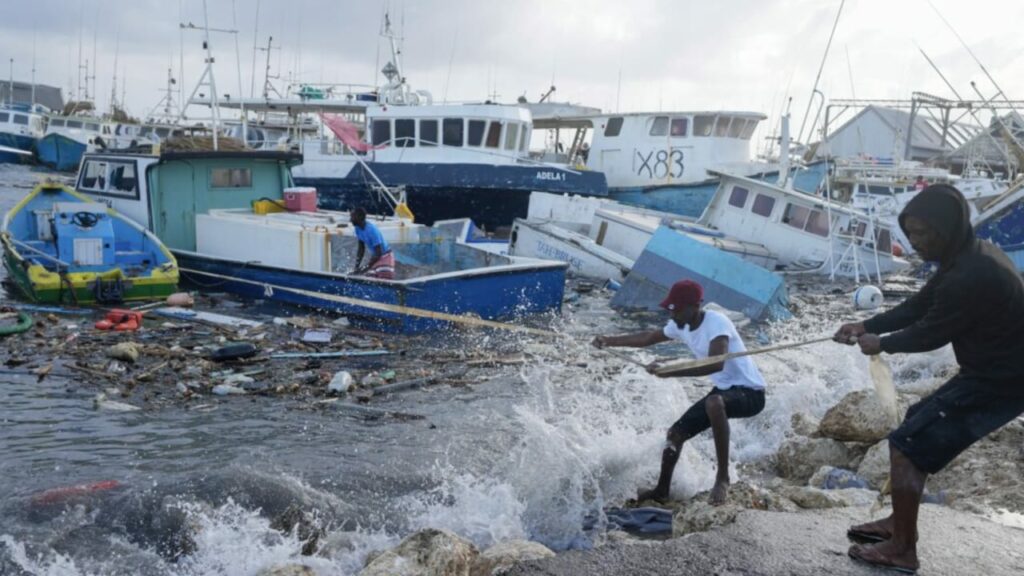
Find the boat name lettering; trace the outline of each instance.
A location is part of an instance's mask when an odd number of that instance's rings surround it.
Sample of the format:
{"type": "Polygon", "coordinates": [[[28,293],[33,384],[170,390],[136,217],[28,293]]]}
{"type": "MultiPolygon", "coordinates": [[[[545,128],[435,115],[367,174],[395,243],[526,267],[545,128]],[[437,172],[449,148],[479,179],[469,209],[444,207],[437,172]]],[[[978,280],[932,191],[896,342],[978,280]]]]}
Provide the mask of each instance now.
{"type": "Polygon", "coordinates": [[[566,177],[564,173],[560,172],[550,171],[538,171],[536,174],[536,179],[540,180],[555,181],[565,181],[566,177]]]}
{"type": "Polygon", "coordinates": [[[636,156],[641,163],[636,172],[638,176],[644,176],[645,171],[648,178],[656,178],[660,179],[668,177],[675,178],[681,178],[684,171],[684,155],[682,150],[675,149],[670,151],[662,149],[648,152],[646,156],[640,150],[635,150],[636,156]]]}
{"type": "Polygon", "coordinates": [[[582,269],[583,264],[581,259],[573,256],[564,250],[548,244],[539,239],[537,242],[537,254],[546,258],[568,262],[571,267],[578,270],[582,269]]]}

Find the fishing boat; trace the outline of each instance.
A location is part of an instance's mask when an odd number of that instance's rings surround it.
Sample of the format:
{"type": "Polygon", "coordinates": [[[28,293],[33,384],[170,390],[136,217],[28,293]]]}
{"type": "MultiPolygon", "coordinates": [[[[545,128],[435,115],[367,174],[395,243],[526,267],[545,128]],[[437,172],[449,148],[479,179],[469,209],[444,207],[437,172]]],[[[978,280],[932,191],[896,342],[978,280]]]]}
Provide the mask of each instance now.
{"type": "Polygon", "coordinates": [[[138,224],[66,186],[51,182],[45,182],[38,185],[5,215],[0,230],[5,268],[12,283],[24,297],[35,302],[83,304],[106,303],[162,298],[174,292],[178,281],[177,263],[169,251],[154,235],[138,224]]]}
{"type": "Polygon", "coordinates": [[[36,148],[37,159],[43,164],[58,171],[73,171],[77,169],[82,156],[85,152],[104,147],[108,140],[113,141],[114,126],[100,119],[88,116],[53,116],[48,118],[46,132],[38,142],[36,148]]]}
{"type": "Polygon", "coordinates": [[[567,261],[573,273],[601,280],[623,281],[658,229],[664,225],[677,233],[766,269],[773,270],[777,260],[768,250],[759,244],[732,239],[719,231],[697,226],[693,219],[674,214],[626,205],[612,200],[535,192],[531,196],[529,218],[516,220],[509,241],[509,254],[567,261]]]}
{"type": "Polygon", "coordinates": [[[31,158],[33,150],[44,132],[44,116],[28,105],[10,104],[0,107],[0,163],[17,163],[31,158]]]}
{"type": "Polygon", "coordinates": [[[452,221],[435,229],[394,215],[372,217],[396,256],[394,279],[373,278],[352,273],[358,241],[348,212],[318,209],[317,190],[295,186],[290,170],[302,163],[301,155],[285,151],[200,151],[178,152],[166,150],[159,156],[136,154],[87,154],[83,159],[76,187],[82,192],[110,203],[120,212],[151,229],[177,257],[183,278],[200,287],[214,287],[246,296],[341,312],[358,325],[394,332],[414,333],[448,327],[468,314],[483,321],[513,319],[528,314],[559,310],[564,292],[565,263],[505,256],[475,247],[470,226],[452,221]]]}
{"type": "Polygon", "coordinates": [[[539,191],[604,196],[608,192],[604,174],[598,171],[531,158],[528,146],[533,132],[531,112],[520,104],[507,105],[490,102],[437,104],[426,90],[413,90],[406,80],[394,35],[386,24],[384,35],[391,40],[392,58],[382,69],[388,84],[371,93],[336,94],[334,98],[240,99],[219,102],[221,108],[241,108],[252,113],[278,113],[285,111],[293,115],[295,128],[287,145],[302,153],[305,161],[292,172],[297,185],[317,188],[323,207],[340,211],[361,205],[372,211],[388,211],[388,204],[377,192],[376,179],[388,187],[405,186],[409,206],[420,222],[430,224],[438,220],[469,218],[490,232],[511,225],[514,218],[527,216],[530,192],[539,191]],[[320,137],[303,137],[301,133],[307,117],[315,116],[320,127],[320,137]]]}
{"type": "Polygon", "coordinates": [[[1019,271],[1024,272],[1024,188],[1019,181],[1015,186],[1010,187],[1003,194],[987,203],[971,221],[978,237],[988,240],[1000,247],[1011,259],[1019,271]]]}

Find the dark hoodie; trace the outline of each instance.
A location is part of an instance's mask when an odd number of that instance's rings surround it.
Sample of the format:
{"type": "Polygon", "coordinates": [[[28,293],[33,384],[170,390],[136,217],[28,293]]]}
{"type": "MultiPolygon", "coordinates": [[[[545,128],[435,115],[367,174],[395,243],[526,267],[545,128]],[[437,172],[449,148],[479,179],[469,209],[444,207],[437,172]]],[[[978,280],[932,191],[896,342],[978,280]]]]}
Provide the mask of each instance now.
{"type": "Polygon", "coordinates": [[[923,221],[946,240],[937,272],[920,291],[897,306],[864,322],[867,333],[888,334],[881,339],[881,348],[888,353],[908,353],[934,350],[951,342],[962,374],[984,380],[1001,392],[1024,395],[1024,282],[1007,256],[998,248],[987,241],[976,238],[969,219],[969,208],[961,193],[950,185],[934,185],[925,189],[910,201],[898,217],[904,232],[906,217],[913,216],[923,221]]]}

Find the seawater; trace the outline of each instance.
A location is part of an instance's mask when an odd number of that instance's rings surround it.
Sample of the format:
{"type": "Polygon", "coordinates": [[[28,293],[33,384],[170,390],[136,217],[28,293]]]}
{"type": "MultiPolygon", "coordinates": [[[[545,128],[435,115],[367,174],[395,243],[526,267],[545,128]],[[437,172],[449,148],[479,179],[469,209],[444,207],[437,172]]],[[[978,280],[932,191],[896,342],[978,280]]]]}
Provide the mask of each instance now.
{"type": "MultiPolygon", "coordinates": [[[[0,374],[0,574],[80,575],[253,575],[265,568],[289,562],[311,565],[321,574],[356,574],[371,551],[391,547],[416,529],[431,527],[451,529],[482,548],[508,538],[530,538],[558,550],[591,547],[602,542],[602,522],[586,531],[584,519],[625,500],[655,480],[665,429],[709,388],[707,379],[659,379],[587,345],[594,335],[660,328],[665,319],[656,315],[621,315],[607,308],[608,294],[597,292],[565,305],[557,339],[518,338],[514,343],[529,360],[465,388],[438,386],[400,394],[374,405],[427,416],[424,421],[365,420],[331,410],[315,410],[302,400],[267,398],[212,399],[131,413],[96,411],[91,403],[98,384],[0,374]],[[305,511],[326,529],[326,556],[302,557],[298,534],[282,534],[270,524],[290,507],[305,511]],[[33,504],[31,497],[48,488],[116,479],[123,487],[53,504],[33,504]]],[[[767,409],[758,417],[732,422],[733,479],[743,479],[744,465],[761,462],[776,451],[787,435],[794,411],[819,416],[848,391],[871,387],[866,360],[852,347],[826,343],[755,357],[768,383],[767,409]]],[[[847,298],[838,296],[786,323],[743,328],[748,347],[807,338],[834,331],[839,321],[855,318],[847,298]]],[[[711,487],[714,476],[713,446],[707,432],[685,445],[672,492],[681,499],[711,487]]],[[[947,351],[893,359],[897,386],[907,390],[951,363],[951,354],[947,351]]],[[[0,166],[0,210],[8,210],[42,174],[22,167],[0,166]]],[[[679,346],[671,343],[632,353],[642,361],[685,354],[679,346]]],[[[462,339],[484,349],[512,336],[494,335],[462,339]]]]}

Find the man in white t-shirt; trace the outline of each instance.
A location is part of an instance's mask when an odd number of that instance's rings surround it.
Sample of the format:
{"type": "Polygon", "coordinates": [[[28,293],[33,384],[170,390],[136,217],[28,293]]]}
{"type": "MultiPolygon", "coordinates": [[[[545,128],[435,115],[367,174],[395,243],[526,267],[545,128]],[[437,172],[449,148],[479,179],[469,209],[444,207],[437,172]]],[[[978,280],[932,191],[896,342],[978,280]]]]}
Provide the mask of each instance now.
{"type": "MultiPolygon", "coordinates": [[[[667,500],[674,470],[684,442],[707,429],[712,428],[717,460],[717,477],[709,499],[715,506],[725,501],[729,485],[729,418],[748,418],[760,413],[765,406],[764,381],[751,357],[740,357],[709,365],[672,372],[661,376],[710,376],[715,388],[686,411],[682,417],[669,428],[662,456],[661,471],[656,488],[638,493],[639,500],[667,500]]],[[[697,359],[744,351],[745,347],[734,325],[728,317],[716,311],[702,309],[703,288],[689,279],[674,283],[661,306],[669,311],[670,319],[664,329],[619,336],[597,336],[592,343],[598,347],[611,346],[644,347],[672,340],[684,341],[697,359]]],[[[652,364],[647,371],[655,373],[659,366],[652,364]]]]}

